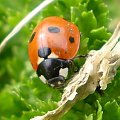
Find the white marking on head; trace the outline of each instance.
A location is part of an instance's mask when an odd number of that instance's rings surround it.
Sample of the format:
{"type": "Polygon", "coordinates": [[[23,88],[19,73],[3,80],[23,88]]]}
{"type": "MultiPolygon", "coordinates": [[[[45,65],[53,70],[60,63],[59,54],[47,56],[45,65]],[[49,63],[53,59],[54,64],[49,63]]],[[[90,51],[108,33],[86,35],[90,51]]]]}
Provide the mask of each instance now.
{"type": "Polygon", "coordinates": [[[61,85],[62,84],[59,80],[58,83],[58,85],[61,85]]]}
{"type": "Polygon", "coordinates": [[[55,85],[54,84],[50,84],[51,87],[55,87],[55,85]]]}
{"type": "Polygon", "coordinates": [[[39,65],[43,60],[44,62],[44,58],[42,58],[38,57],[37,65],[38,64],[39,65]]]}
{"type": "Polygon", "coordinates": [[[48,57],[49,58],[58,58],[58,57],[55,53],[51,53],[48,57]]]}
{"type": "Polygon", "coordinates": [[[59,71],[59,75],[64,76],[62,77],[67,77],[68,73],[68,68],[61,68],[59,71]]]}
{"type": "Polygon", "coordinates": [[[46,84],[47,82],[47,81],[43,75],[42,75],[38,78],[40,78],[42,82],[46,84]]]}

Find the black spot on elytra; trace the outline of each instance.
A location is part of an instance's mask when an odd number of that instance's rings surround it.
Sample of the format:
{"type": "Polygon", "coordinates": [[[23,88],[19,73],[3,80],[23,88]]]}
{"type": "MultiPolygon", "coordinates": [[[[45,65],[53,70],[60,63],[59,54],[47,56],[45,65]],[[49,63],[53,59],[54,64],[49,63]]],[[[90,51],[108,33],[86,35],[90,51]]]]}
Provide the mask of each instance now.
{"type": "Polygon", "coordinates": [[[39,57],[47,59],[47,58],[51,53],[51,49],[46,47],[42,47],[44,48],[40,48],[38,51],[38,55],[39,57]]]}
{"type": "Polygon", "coordinates": [[[29,42],[33,42],[31,41],[33,40],[36,33],[37,32],[34,32],[31,37],[29,41],[29,42]]]}
{"type": "Polygon", "coordinates": [[[59,33],[60,31],[61,30],[57,27],[51,26],[52,27],[48,27],[48,31],[51,33],[59,33]]]}
{"type": "Polygon", "coordinates": [[[71,37],[70,35],[69,39],[70,43],[74,43],[74,37],[71,37]]]}

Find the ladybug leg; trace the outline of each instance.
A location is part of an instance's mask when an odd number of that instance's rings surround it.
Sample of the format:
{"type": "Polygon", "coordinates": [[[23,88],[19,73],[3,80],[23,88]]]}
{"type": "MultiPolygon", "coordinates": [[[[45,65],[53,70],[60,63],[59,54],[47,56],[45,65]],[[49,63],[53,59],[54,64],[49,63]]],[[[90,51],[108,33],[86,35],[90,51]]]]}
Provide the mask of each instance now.
{"type": "Polygon", "coordinates": [[[55,77],[48,80],[48,82],[49,86],[57,88],[61,88],[64,87],[64,86],[66,82],[64,77],[60,75],[57,77],[55,77]]]}
{"type": "Polygon", "coordinates": [[[77,56],[72,59],[75,59],[86,58],[88,57],[88,54],[84,54],[86,55],[77,55],[77,56]]]}
{"type": "Polygon", "coordinates": [[[78,69],[77,67],[74,63],[76,59],[78,60],[82,58],[85,58],[85,60],[88,56],[88,54],[84,54],[86,55],[78,55],[76,56],[72,59],[71,59],[74,72],[75,73],[79,71],[79,67],[78,69]]]}

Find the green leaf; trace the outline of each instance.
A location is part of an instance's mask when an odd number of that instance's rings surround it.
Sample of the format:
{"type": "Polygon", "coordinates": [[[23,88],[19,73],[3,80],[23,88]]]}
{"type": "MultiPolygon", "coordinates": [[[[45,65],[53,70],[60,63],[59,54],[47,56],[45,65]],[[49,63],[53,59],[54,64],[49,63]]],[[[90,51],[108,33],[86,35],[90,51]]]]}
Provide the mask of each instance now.
{"type": "Polygon", "coordinates": [[[120,107],[116,101],[114,100],[111,102],[107,102],[104,107],[103,118],[103,120],[115,120],[113,119],[117,120],[120,120],[120,107]]]}
{"type": "Polygon", "coordinates": [[[93,120],[93,114],[88,115],[90,116],[85,116],[85,120],[93,120]]]}
{"type": "Polygon", "coordinates": [[[97,22],[92,10],[87,12],[86,11],[82,12],[81,15],[81,16],[78,22],[79,22],[79,26],[81,31],[82,31],[83,36],[89,36],[89,34],[91,30],[96,28],[97,26],[97,22]]]}
{"type": "Polygon", "coordinates": [[[107,30],[103,25],[102,27],[95,29],[91,30],[90,35],[92,39],[96,39],[96,38],[100,40],[106,39],[106,40],[110,38],[111,34],[107,32],[107,30]]]}
{"type": "Polygon", "coordinates": [[[109,13],[107,6],[103,1],[104,0],[89,0],[87,8],[89,10],[93,10],[95,17],[96,17],[98,26],[100,26],[104,24],[107,24],[108,16],[108,11],[109,13]]]}
{"type": "Polygon", "coordinates": [[[102,120],[103,110],[102,112],[102,107],[97,99],[98,108],[97,115],[97,120],[102,120]]]}

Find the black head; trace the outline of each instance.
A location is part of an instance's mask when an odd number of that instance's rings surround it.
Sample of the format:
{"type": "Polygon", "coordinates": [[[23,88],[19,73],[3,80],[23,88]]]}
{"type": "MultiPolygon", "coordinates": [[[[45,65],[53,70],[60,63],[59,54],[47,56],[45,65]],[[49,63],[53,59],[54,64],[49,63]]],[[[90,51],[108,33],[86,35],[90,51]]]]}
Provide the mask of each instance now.
{"type": "Polygon", "coordinates": [[[65,84],[65,77],[67,76],[69,67],[69,62],[66,60],[57,59],[53,58],[49,58],[44,60],[39,64],[37,71],[37,75],[42,79],[40,80],[44,80],[44,82],[48,83],[50,86],[58,88],[63,87],[65,84]],[[66,72],[67,73],[62,73],[62,71],[66,72]]]}

